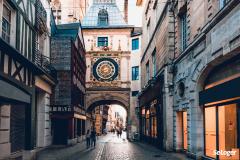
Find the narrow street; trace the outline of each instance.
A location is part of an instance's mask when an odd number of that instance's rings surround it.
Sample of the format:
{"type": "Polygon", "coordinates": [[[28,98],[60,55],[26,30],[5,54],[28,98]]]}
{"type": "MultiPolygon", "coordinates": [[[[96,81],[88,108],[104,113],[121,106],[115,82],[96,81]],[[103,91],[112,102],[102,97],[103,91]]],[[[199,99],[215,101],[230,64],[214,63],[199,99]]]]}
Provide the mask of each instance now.
{"type": "Polygon", "coordinates": [[[55,159],[78,160],[187,160],[187,157],[185,155],[177,153],[167,153],[147,144],[138,142],[130,142],[124,138],[126,138],[126,134],[124,133],[121,138],[118,138],[116,134],[108,133],[107,135],[98,137],[96,148],[93,147],[87,150],[84,142],[76,145],[72,147],[59,149],[59,148],[48,150],[39,155],[38,160],[51,159],[51,160],[55,159]]]}
{"type": "Polygon", "coordinates": [[[186,160],[190,159],[199,160],[240,160],[240,0],[0,0],[0,160],[186,160]],[[89,148],[91,139],[97,146],[89,148]]]}

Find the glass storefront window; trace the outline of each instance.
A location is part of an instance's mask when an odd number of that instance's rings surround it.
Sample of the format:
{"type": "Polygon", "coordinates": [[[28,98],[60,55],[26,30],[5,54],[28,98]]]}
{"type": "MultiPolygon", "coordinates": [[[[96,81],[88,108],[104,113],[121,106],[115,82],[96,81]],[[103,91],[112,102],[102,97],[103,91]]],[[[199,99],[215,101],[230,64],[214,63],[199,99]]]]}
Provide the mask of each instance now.
{"type": "Polygon", "coordinates": [[[216,154],[215,156],[214,152],[216,149],[216,107],[208,107],[210,108],[205,108],[205,152],[207,156],[214,158],[216,158],[216,154]]]}
{"type": "MultiPolygon", "coordinates": [[[[237,149],[237,108],[236,104],[231,104],[229,105],[223,106],[219,106],[218,108],[219,126],[219,133],[218,131],[219,137],[219,150],[226,151],[230,151],[234,149],[237,149]]],[[[220,155],[219,158],[221,159],[225,159],[230,158],[223,155],[220,155]]]]}
{"type": "Polygon", "coordinates": [[[151,124],[152,122],[151,129],[151,137],[156,138],[157,138],[157,118],[158,117],[154,116],[150,119],[152,120],[151,124]]]}
{"type": "Polygon", "coordinates": [[[149,118],[150,114],[149,116],[149,110],[147,110],[146,115],[146,134],[144,135],[149,136],[150,130],[150,123],[149,118]]]}
{"type": "MultiPolygon", "coordinates": [[[[205,108],[205,150],[206,156],[214,158],[217,158],[216,153],[216,151],[233,151],[237,150],[238,146],[237,145],[238,132],[237,125],[238,127],[237,120],[237,104],[230,104],[226,105],[216,106],[205,108]]],[[[219,159],[228,159],[230,158],[225,155],[219,155],[219,159]]]]}

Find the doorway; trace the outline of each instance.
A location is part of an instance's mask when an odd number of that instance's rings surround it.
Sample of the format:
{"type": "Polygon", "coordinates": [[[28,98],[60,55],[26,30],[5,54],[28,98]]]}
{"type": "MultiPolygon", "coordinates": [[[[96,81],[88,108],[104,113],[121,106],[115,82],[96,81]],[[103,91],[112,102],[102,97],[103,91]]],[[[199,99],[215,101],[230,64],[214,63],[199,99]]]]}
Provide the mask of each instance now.
{"type": "Polygon", "coordinates": [[[65,145],[67,144],[68,136],[68,120],[64,119],[53,119],[52,124],[53,122],[53,144],[58,145],[65,145]]]}
{"type": "Polygon", "coordinates": [[[187,111],[183,111],[185,112],[182,112],[183,122],[183,149],[186,151],[188,148],[188,135],[187,120],[187,111]]]}
{"type": "Polygon", "coordinates": [[[229,103],[227,104],[223,104],[212,106],[206,106],[204,111],[205,123],[205,134],[204,132],[205,138],[205,155],[212,158],[223,159],[229,159],[229,156],[216,154],[216,151],[237,151],[239,147],[239,136],[238,138],[239,132],[239,104],[235,103],[229,103]]]}

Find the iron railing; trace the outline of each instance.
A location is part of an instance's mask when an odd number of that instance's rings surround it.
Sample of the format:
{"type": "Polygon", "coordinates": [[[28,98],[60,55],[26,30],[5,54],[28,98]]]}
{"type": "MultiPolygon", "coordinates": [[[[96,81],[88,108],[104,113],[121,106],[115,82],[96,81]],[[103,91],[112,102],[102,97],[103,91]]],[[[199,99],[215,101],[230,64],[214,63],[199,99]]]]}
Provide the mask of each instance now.
{"type": "Polygon", "coordinates": [[[49,74],[54,77],[56,76],[56,70],[51,64],[51,62],[50,57],[48,57],[44,55],[38,50],[36,50],[35,55],[35,61],[34,61],[36,65],[43,69],[43,70],[49,74]]]}

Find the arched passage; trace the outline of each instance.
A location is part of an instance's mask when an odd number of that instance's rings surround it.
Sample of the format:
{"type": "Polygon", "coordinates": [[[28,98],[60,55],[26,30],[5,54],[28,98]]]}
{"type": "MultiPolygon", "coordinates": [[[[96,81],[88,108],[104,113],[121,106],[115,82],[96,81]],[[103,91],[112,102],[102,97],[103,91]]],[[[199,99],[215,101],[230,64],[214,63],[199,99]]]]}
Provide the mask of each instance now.
{"type": "Polygon", "coordinates": [[[87,91],[86,102],[87,109],[87,113],[90,120],[88,125],[87,123],[87,128],[92,128],[93,126],[96,130],[98,134],[102,134],[106,131],[110,131],[114,128],[115,129],[117,128],[122,130],[126,128],[127,128],[127,123],[129,118],[130,106],[130,96],[130,92],[127,90],[124,90],[120,91],[87,91]],[[126,116],[122,116],[120,111],[116,111],[116,106],[123,108],[126,114],[126,116]],[[109,122],[110,124],[114,123],[115,127],[109,127],[109,122]],[[118,115],[117,116],[115,112],[119,112],[120,114],[118,115]]]}

